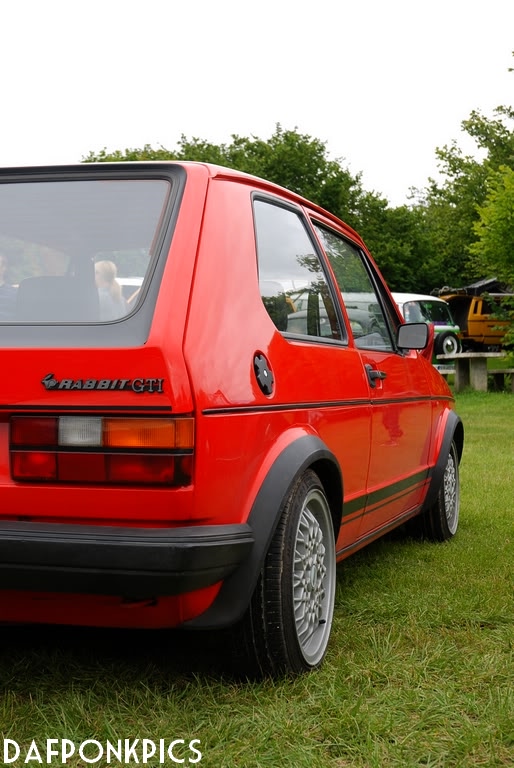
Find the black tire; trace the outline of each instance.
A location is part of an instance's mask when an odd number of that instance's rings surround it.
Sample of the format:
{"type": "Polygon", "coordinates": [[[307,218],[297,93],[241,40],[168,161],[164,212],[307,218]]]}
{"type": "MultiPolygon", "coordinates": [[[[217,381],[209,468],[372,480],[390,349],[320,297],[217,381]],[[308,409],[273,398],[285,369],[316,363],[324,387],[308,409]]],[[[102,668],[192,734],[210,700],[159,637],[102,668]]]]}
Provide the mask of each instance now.
{"type": "Polygon", "coordinates": [[[439,334],[436,334],[435,341],[435,352],[437,355],[446,354],[458,354],[461,350],[461,344],[459,339],[456,334],[450,331],[439,334]]]}
{"type": "Polygon", "coordinates": [[[284,502],[279,523],[269,548],[253,597],[242,626],[245,648],[246,669],[250,675],[266,676],[295,675],[318,667],[325,657],[331,630],[335,597],[336,564],[334,528],[329,505],[318,476],[308,469],[297,481],[284,502]]]}
{"type": "Polygon", "coordinates": [[[440,488],[439,488],[436,502],[420,516],[412,520],[412,531],[416,532],[426,539],[442,542],[452,538],[457,531],[459,519],[460,495],[459,462],[456,444],[452,442],[446,463],[440,488]]]}

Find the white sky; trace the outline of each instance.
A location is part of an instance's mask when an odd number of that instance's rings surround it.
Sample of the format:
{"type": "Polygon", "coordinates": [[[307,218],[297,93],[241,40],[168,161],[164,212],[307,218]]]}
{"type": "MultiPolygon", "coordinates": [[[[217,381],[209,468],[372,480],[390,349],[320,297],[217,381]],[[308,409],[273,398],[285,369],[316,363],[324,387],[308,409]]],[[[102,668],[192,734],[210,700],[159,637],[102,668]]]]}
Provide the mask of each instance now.
{"type": "Polygon", "coordinates": [[[429,177],[437,174],[435,148],[456,140],[468,152],[474,147],[461,132],[461,122],[476,108],[489,117],[498,104],[514,105],[514,74],[507,71],[514,63],[514,0],[319,0],[308,4],[299,0],[261,0],[254,2],[223,0],[0,0],[0,57],[1,85],[0,166],[80,162],[90,151],[136,148],[148,144],[174,149],[181,135],[229,144],[232,134],[269,139],[278,124],[325,142],[330,158],[341,158],[352,173],[362,172],[364,189],[381,193],[394,205],[405,203],[410,186],[424,187],[429,177]]]}

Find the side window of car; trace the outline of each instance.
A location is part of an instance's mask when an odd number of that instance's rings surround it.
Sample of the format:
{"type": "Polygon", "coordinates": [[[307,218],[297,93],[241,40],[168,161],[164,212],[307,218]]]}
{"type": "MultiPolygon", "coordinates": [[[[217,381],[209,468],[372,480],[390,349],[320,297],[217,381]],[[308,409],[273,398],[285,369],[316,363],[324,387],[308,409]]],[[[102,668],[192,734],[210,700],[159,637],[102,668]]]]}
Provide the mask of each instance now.
{"type": "Polygon", "coordinates": [[[278,330],[284,333],[330,340],[344,340],[330,288],[314,243],[301,217],[296,211],[264,200],[256,199],[254,205],[259,283],[263,304],[278,330]]]}
{"type": "Polygon", "coordinates": [[[365,264],[362,252],[355,246],[333,231],[319,225],[314,225],[330,263],[345,305],[356,346],[367,349],[379,349],[387,351],[393,349],[391,326],[368,269],[365,264]]]}

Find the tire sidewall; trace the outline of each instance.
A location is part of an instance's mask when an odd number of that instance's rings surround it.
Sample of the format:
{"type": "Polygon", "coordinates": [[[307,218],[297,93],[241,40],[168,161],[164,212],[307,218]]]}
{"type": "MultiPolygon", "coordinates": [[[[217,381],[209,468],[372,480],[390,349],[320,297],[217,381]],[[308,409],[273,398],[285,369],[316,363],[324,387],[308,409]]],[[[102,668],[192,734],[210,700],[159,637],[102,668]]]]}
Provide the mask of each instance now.
{"type": "MultiPolygon", "coordinates": [[[[326,652],[326,643],[318,656],[313,660],[306,657],[298,636],[295,617],[294,594],[295,555],[300,521],[305,501],[313,491],[322,494],[328,509],[328,504],[323,487],[317,475],[313,471],[309,470],[302,475],[293,491],[289,496],[283,511],[282,573],[280,589],[281,594],[284,643],[286,652],[289,658],[288,666],[292,669],[307,670],[317,667],[322,661],[326,652]]],[[[326,619],[329,631],[333,616],[335,593],[335,566],[330,577],[330,582],[327,587],[329,604],[326,619]]],[[[330,524],[328,534],[328,541],[324,535],[324,545],[326,549],[332,548],[335,563],[335,544],[333,528],[330,524]]]]}
{"type": "Polygon", "coordinates": [[[455,443],[452,442],[441,484],[436,505],[437,514],[436,529],[435,533],[437,538],[443,541],[451,538],[455,535],[458,524],[460,500],[460,484],[458,466],[459,468],[457,453],[455,443]],[[454,486],[455,502],[452,506],[452,510],[448,509],[447,505],[446,488],[445,489],[448,464],[451,460],[453,463],[453,473],[455,480],[454,486]],[[451,527],[449,519],[450,515],[455,517],[451,527]]]}
{"type": "Polygon", "coordinates": [[[450,331],[447,331],[440,334],[436,334],[435,345],[435,350],[436,354],[454,354],[459,352],[460,348],[460,343],[458,338],[456,334],[450,331]],[[448,353],[445,352],[445,344],[450,338],[454,344],[454,349],[448,353]]]}

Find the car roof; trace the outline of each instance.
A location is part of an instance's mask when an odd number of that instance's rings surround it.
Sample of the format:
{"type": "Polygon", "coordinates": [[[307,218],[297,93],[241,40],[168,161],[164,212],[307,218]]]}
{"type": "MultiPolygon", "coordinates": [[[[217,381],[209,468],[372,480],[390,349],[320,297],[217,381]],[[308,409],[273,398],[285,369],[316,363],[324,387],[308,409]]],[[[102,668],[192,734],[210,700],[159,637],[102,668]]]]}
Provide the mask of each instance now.
{"type": "Polygon", "coordinates": [[[392,296],[394,300],[398,303],[404,303],[410,301],[418,301],[422,300],[427,301],[434,301],[442,303],[448,303],[440,297],[432,295],[412,293],[392,292],[392,296]]]}

